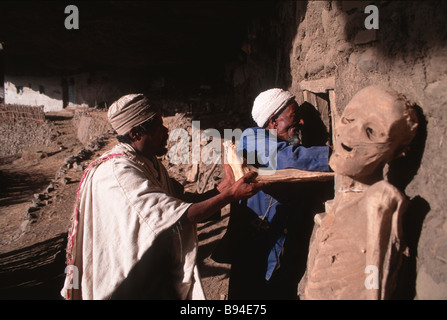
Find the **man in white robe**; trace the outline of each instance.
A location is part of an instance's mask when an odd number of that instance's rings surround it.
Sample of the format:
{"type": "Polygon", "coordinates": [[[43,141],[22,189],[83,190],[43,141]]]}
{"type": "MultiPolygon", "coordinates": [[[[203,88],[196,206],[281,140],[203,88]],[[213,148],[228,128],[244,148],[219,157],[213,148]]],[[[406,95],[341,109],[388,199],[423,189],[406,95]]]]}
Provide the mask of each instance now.
{"type": "Polygon", "coordinates": [[[140,94],[125,95],[111,105],[108,112],[108,118],[121,143],[90,164],[80,182],[75,212],[68,240],[66,279],[61,293],[65,299],[205,299],[197,268],[196,259],[198,243],[195,223],[206,219],[230,202],[250,197],[261,189],[263,184],[249,183],[254,175],[248,174],[236,182],[229,173],[219,186],[205,195],[206,199],[197,203],[186,202],[180,199],[181,195],[176,193],[166,170],[157,157],[166,153],[166,145],[169,130],[163,125],[160,113],[151,106],[147,98],[140,94]]]}

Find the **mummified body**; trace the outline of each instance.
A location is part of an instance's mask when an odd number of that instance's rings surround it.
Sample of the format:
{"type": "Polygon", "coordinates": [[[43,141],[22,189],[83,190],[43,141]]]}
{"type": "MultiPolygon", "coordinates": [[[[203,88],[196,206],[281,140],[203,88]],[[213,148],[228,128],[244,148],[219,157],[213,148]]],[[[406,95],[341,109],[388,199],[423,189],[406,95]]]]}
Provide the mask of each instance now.
{"type": "Polygon", "coordinates": [[[401,217],[405,210],[406,198],[399,190],[383,179],[384,165],[393,159],[402,155],[415,135],[417,124],[416,112],[403,96],[384,88],[372,86],[359,91],[346,107],[338,125],[334,153],[330,160],[330,165],[336,174],[336,189],[334,199],[326,204],[326,212],[315,217],[315,225],[309,249],[307,271],[299,286],[299,294],[302,299],[387,299],[392,294],[404,246],[401,242],[401,217]]]}

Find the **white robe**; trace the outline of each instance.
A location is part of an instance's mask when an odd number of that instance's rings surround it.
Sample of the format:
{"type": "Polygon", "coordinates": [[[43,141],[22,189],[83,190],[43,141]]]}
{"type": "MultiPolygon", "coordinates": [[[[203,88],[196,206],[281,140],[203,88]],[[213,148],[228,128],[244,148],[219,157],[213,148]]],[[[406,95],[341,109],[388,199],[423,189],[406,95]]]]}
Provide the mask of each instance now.
{"type": "MultiPolygon", "coordinates": [[[[176,295],[180,299],[205,299],[196,264],[196,258],[198,245],[196,225],[180,225],[179,221],[191,204],[182,201],[175,197],[167,171],[157,158],[149,159],[139,155],[129,144],[120,144],[102,156],[107,160],[90,168],[81,182],[79,193],[79,209],[72,253],[75,273],[68,272],[61,294],[66,298],[79,297],[82,292],[82,299],[108,299],[127,277],[129,273],[148,251],[149,256],[139,270],[150,270],[157,269],[159,250],[169,250],[174,258],[168,271],[172,274],[176,295]],[[80,291],[69,289],[75,288],[79,279],[80,291]],[[165,230],[168,236],[159,237],[165,230]],[[152,248],[156,239],[156,248],[152,248]]],[[[147,286],[151,285],[150,279],[156,279],[160,275],[154,274],[146,278],[147,286]]]]}

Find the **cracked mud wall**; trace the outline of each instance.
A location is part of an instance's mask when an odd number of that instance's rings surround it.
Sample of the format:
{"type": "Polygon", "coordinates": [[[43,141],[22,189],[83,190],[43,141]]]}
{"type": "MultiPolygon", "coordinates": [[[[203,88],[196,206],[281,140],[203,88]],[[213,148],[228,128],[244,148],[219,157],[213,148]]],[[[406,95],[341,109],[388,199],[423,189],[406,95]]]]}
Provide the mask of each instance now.
{"type": "Polygon", "coordinates": [[[447,199],[445,192],[447,173],[446,120],[447,112],[447,33],[445,29],[447,6],[443,1],[292,1],[281,4],[280,11],[287,21],[296,21],[296,27],[292,24],[287,31],[289,35],[295,33],[291,43],[282,43],[286,57],[283,62],[288,58],[290,65],[282,65],[284,71],[290,70],[290,74],[282,78],[289,90],[296,94],[298,102],[308,101],[312,94],[324,93],[329,95],[332,127],[336,126],[336,120],[354,94],[363,87],[374,84],[390,87],[404,94],[418,106],[420,119],[419,133],[406,159],[398,160],[390,166],[390,181],[400,187],[412,202],[404,221],[404,229],[410,249],[410,255],[406,262],[401,298],[430,299],[447,299],[447,199]],[[364,7],[369,4],[375,4],[379,10],[379,29],[367,30],[364,25],[365,18],[364,7]]]}

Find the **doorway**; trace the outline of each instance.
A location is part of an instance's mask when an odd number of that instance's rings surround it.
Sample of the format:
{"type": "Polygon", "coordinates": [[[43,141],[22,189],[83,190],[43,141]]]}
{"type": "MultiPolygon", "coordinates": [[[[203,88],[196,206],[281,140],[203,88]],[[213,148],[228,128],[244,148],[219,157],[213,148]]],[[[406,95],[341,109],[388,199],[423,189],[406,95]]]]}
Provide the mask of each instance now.
{"type": "Polygon", "coordinates": [[[76,104],[76,91],[74,78],[63,78],[62,81],[62,92],[63,108],[66,108],[67,106],[76,104]]]}
{"type": "Polygon", "coordinates": [[[314,92],[303,90],[304,102],[301,107],[305,113],[309,123],[307,125],[312,132],[308,132],[309,139],[313,139],[306,144],[310,145],[332,145],[332,132],[333,134],[332,126],[331,101],[329,91],[323,92],[314,92]]]}

